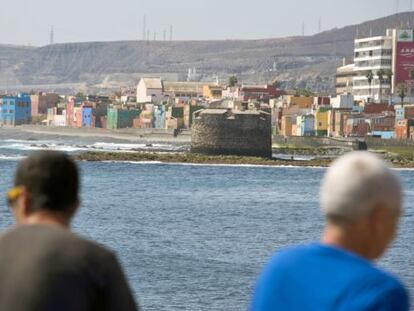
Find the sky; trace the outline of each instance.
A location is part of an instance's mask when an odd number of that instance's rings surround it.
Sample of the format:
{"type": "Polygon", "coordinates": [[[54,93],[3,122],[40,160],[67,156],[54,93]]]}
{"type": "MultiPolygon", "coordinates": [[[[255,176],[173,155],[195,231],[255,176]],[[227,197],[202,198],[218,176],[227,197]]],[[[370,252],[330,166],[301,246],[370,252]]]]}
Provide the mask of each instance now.
{"type": "Polygon", "coordinates": [[[173,40],[243,39],[253,39],[283,37],[302,34],[302,25],[305,24],[305,36],[318,32],[320,19],[322,30],[342,27],[390,15],[399,12],[410,11],[414,0],[257,0],[88,0],[1,0],[0,9],[2,13],[0,20],[0,43],[37,46],[47,45],[50,40],[50,33],[53,25],[55,43],[97,41],[137,40],[143,38],[143,18],[145,14],[151,40],[157,32],[157,39],[162,39],[165,28],[169,33],[170,25],[173,25],[173,40]]]}

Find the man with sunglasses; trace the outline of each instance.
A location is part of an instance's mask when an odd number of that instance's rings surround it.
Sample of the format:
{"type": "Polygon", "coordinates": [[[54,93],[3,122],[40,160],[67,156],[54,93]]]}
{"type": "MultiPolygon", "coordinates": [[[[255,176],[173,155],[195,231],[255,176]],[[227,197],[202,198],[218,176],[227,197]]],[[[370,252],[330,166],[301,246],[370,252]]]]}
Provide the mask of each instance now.
{"type": "Polygon", "coordinates": [[[95,243],[82,238],[70,232],[70,223],[79,205],[79,173],[76,165],[66,154],[49,151],[41,151],[33,154],[21,162],[16,171],[14,186],[7,194],[7,199],[17,223],[16,227],[0,235],[0,310],[20,311],[39,310],[45,311],[52,310],[138,310],[123,273],[117,260],[113,253],[95,243]]]}

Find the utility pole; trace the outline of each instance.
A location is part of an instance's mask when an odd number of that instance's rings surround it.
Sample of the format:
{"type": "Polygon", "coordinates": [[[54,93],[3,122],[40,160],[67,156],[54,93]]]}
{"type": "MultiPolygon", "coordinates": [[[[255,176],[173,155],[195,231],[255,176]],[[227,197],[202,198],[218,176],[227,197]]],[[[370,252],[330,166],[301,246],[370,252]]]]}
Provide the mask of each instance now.
{"type": "Polygon", "coordinates": [[[50,32],[50,39],[49,44],[52,45],[54,44],[54,27],[52,24],[50,32]]]}
{"type": "Polygon", "coordinates": [[[302,36],[305,36],[305,24],[303,21],[302,26],[302,36]]]}
{"type": "Polygon", "coordinates": [[[170,28],[170,41],[174,40],[173,39],[173,26],[171,23],[170,28]]]}
{"type": "Polygon", "coordinates": [[[163,41],[166,41],[167,35],[167,31],[165,28],[163,31],[163,41]]]}
{"type": "Polygon", "coordinates": [[[145,41],[146,37],[146,15],[144,15],[143,20],[143,29],[142,40],[145,41]]]}
{"type": "Polygon", "coordinates": [[[157,33],[158,32],[154,31],[153,36],[153,41],[156,41],[157,39],[157,33]]]}

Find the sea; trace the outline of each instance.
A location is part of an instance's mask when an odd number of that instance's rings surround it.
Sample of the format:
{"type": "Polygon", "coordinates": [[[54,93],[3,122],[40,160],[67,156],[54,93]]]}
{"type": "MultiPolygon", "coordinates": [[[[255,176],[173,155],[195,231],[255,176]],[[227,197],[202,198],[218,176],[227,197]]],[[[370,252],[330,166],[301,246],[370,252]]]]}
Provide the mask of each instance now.
{"type": "MultiPolygon", "coordinates": [[[[73,223],[73,230],[79,234],[99,242],[114,250],[123,266],[135,296],[143,310],[247,310],[258,274],[273,253],[291,245],[317,241],[321,234],[323,219],[318,208],[319,185],[325,170],[321,168],[305,167],[273,167],[242,165],[211,165],[167,164],[152,162],[81,162],[82,182],[82,206],[73,223]]],[[[138,148],[163,148],[173,152],[176,147],[167,145],[155,146],[119,143],[95,142],[65,139],[57,141],[0,140],[0,193],[4,194],[12,185],[13,174],[19,160],[34,150],[43,149],[54,149],[70,153],[94,150],[131,152],[138,148]]],[[[401,178],[404,186],[404,211],[398,236],[390,249],[377,264],[397,275],[409,289],[411,296],[414,292],[414,245],[413,241],[414,223],[414,170],[401,169],[396,171],[401,178]]],[[[14,225],[3,196],[0,202],[0,231],[14,225]]]]}

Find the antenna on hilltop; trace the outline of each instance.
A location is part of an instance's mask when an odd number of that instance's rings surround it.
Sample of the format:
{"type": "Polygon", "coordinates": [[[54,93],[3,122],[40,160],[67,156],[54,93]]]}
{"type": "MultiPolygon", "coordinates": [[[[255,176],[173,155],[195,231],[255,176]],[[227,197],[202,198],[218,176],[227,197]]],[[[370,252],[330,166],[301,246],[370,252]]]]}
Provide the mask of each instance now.
{"type": "Polygon", "coordinates": [[[173,26],[171,23],[170,28],[170,41],[174,40],[173,39],[173,26]]]}
{"type": "Polygon", "coordinates": [[[167,32],[165,28],[163,31],[163,41],[166,41],[167,36],[167,32]]]}
{"type": "Polygon", "coordinates": [[[302,26],[302,36],[305,36],[305,24],[303,21],[302,26]]]}
{"type": "Polygon", "coordinates": [[[318,33],[321,33],[322,31],[322,19],[323,18],[319,17],[318,26],[318,33]]]}
{"type": "Polygon", "coordinates": [[[50,32],[50,39],[49,44],[52,45],[54,44],[54,27],[52,24],[50,32]]]}

